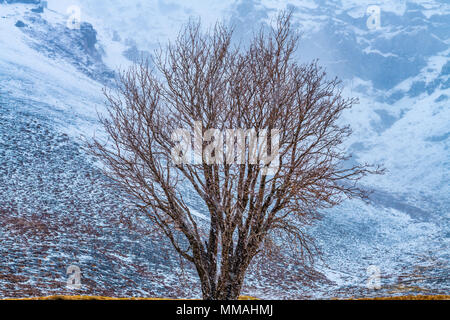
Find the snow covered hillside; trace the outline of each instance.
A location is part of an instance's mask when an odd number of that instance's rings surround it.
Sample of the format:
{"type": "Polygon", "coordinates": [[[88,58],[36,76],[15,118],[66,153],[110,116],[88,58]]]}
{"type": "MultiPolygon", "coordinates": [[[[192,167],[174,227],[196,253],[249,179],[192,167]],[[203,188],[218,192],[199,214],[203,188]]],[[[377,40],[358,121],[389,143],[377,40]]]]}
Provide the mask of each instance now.
{"type": "MultiPolygon", "coordinates": [[[[147,225],[129,208],[80,147],[80,136],[103,135],[96,113],[104,111],[102,87],[112,85],[115,69],[128,67],[139,54],[149,54],[162,43],[174,38],[179,29],[191,17],[201,17],[203,23],[210,25],[219,20],[236,25],[236,36],[245,40],[258,23],[270,23],[278,10],[293,6],[295,24],[303,34],[297,58],[304,62],[318,57],[331,76],[336,75],[343,79],[346,95],[359,97],[360,103],[344,115],[343,121],[351,124],[354,132],[347,146],[355,161],[383,163],[388,170],[387,175],[367,178],[363,184],[375,190],[369,204],[352,200],[328,212],[310,231],[318,240],[324,258],[317,266],[327,279],[309,287],[290,269],[280,281],[274,273],[254,271],[248,275],[243,293],[264,298],[275,298],[372,296],[402,293],[448,293],[450,289],[450,217],[449,182],[450,160],[450,4],[444,0],[387,0],[378,2],[350,0],[239,0],[159,1],[16,0],[0,2],[0,297],[26,296],[66,293],[66,268],[71,264],[80,266],[82,272],[83,294],[190,297],[199,295],[194,274],[189,269],[184,276],[186,284],[180,284],[176,277],[179,265],[168,245],[152,235],[147,225]],[[380,268],[382,289],[377,290],[366,288],[369,266],[380,268]],[[379,9],[379,24],[371,25],[374,12],[366,9],[374,5],[379,9]],[[68,28],[68,22],[79,22],[79,28],[68,28]]],[[[199,219],[207,219],[202,207],[192,203],[199,219]]]]}

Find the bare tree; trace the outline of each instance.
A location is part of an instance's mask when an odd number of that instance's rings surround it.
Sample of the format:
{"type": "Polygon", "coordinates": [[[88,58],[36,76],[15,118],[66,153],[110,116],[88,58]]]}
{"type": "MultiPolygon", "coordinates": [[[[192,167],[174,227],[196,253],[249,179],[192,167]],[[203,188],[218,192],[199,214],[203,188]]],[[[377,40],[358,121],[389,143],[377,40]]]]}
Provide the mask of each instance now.
{"type": "Polygon", "coordinates": [[[105,92],[109,114],[100,118],[110,140],[106,143],[95,139],[88,143],[89,151],[104,162],[106,174],[131,196],[135,204],[170,241],[178,254],[194,265],[199,276],[204,299],[235,299],[239,296],[247,269],[255,256],[273,248],[284,236],[299,252],[298,261],[313,258],[313,243],[305,233],[306,227],[325,209],[335,206],[348,197],[367,198],[367,193],[356,184],[364,175],[383,172],[380,168],[364,164],[349,167],[342,141],[350,135],[350,127],[338,124],[340,115],[354,103],[354,99],[346,99],[341,96],[340,82],[336,79],[328,80],[317,62],[300,66],[293,59],[299,38],[290,25],[291,13],[285,12],[279,15],[275,26],[268,31],[262,28],[244,48],[232,45],[232,29],[219,24],[211,31],[201,32],[200,23],[189,23],[174,42],[156,52],[152,61],[145,61],[120,74],[117,89],[105,92]],[[268,156],[265,161],[254,160],[253,149],[251,136],[253,132],[272,141],[276,134],[277,144],[266,142],[268,156]],[[185,140],[186,150],[177,149],[182,138],[173,134],[181,129],[204,138],[199,145],[189,138],[185,140]],[[194,195],[198,197],[198,204],[209,213],[207,222],[198,219],[188,201],[194,195]],[[231,132],[227,129],[246,129],[243,136],[228,134],[225,143],[218,132],[231,132]],[[210,146],[222,141],[225,151],[210,146]],[[193,146],[194,159],[186,152],[193,146]]]}

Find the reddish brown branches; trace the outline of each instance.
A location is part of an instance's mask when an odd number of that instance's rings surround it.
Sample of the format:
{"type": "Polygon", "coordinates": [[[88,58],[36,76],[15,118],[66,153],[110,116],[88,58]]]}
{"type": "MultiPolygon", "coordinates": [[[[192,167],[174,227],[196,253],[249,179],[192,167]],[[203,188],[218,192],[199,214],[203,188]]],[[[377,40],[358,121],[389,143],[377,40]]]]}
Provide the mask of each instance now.
{"type": "Polygon", "coordinates": [[[174,43],[157,53],[151,67],[147,60],[121,74],[116,91],[106,92],[109,114],[100,119],[110,139],[107,144],[96,140],[88,143],[89,150],[105,163],[107,174],[134,199],[136,204],[169,239],[179,254],[194,264],[199,275],[204,299],[235,299],[239,295],[246,271],[253,258],[269,244],[271,250],[278,236],[286,235],[300,252],[299,261],[313,256],[312,243],[305,234],[304,228],[323,209],[337,205],[346,197],[366,197],[365,191],[356,184],[364,175],[383,172],[380,168],[364,165],[346,167],[342,164],[347,158],[340,144],[351,134],[349,127],[339,126],[338,120],[343,111],[351,107],[355,100],[342,98],[338,80],[327,80],[325,74],[315,62],[307,65],[299,65],[292,59],[299,39],[290,26],[290,13],[282,13],[270,33],[261,31],[246,49],[234,48],[231,43],[232,31],[219,24],[209,33],[202,33],[199,24],[190,22],[174,43]],[[268,142],[268,153],[279,155],[263,163],[252,161],[251,130],[259,136],[266,130],[268,140],[278,134],[279,148],[268,142]],[[174,163],[173,156],[180,155],[173,133],[183,128],[193,136],[208,137],[196,145],[190,135],[185,142],[187,150],[193,149],[194,161],[189,154],[184,154],[184,162],[174,163]],[[194,192],[210,215],[207,224],[197,218],[185,198],[194,192]],[[226,147],[224,155],[219,148],[207,149],[210,142],[221,143],[226,147]],[[230,129],[241,129],[244,137],[228,135],[230,129]],[[227,157],[227,152],[236,148],[237,152],[227,157]]]}

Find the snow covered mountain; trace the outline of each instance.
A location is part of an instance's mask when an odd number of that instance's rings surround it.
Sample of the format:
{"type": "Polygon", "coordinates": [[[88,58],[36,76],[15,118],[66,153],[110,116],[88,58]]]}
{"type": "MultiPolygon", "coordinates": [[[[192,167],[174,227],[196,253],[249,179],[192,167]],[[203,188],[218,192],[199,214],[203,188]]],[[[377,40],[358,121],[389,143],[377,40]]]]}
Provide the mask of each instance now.
{"type": "Polygon", "coordinates": [[[116,68],[127,68],[140,53],[149,53],[161,43],[173,38],[183,24],[191,17],[199,16],[206,25],[221,19],[236,25],[236,35],[245,39],[257,23],[269,23],[278,10],[293,6],[295,24],[303,33],[298,59],[305,62],[318,57],[330,74],[343,78],[347,95],[360,97],[360,103],[345,115],[343,121],[351,124],[354,132],[347,146],[355,161],[383,163],[389,171],[385,176],[368,178],[363,183],[375,190],[370,204],[351,200],[325,214],[323,219],[311,230],[324,254],[317,267],[328,279],[309,287],[291,270],[281,283],[255,271],[249,275],[244,293],[260,297],[274,298],[370,296],[409,292],[449,293],[450,287],[449,161],[450,95],[450,5],[446,0],[382,1],[374,10],[372,1],[340,0],[314,0],[170,1],[9,0],[0,2],[0,249],[0,297],[66,293],[66,268],[71,264],[80,266],[82,271],[82,294],[191,297],[200,293],[195,286],[195,277],[188,271],[184,278],[189,285],[179,284],[172,270],[182,273],[168,245],[151,236],[150,230],[125,204],[80,147],[80,135],[103,135],[96,118],[103,109],[102,87],[110,85],[116,68]],[[369,266],[376,266],[381,272],[381,290],[366,289],[369,266]]]}

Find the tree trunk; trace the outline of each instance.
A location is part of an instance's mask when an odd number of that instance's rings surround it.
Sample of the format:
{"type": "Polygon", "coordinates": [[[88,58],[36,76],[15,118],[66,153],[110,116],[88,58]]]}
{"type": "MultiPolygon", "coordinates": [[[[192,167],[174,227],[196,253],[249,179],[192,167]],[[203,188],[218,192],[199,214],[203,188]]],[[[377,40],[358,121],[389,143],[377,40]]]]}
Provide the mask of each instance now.
{"type": "MultiPolygon", "coordinates": [[[[202,294],[203,300],[238,300],[242,286],[242,280],[233,280],[230,278],[226,284],[221,290],[216,290],[218,289],[213,290],[210,286],[204,286],[202,283],[202,294]]],[[[237,278],[243,278],[243,275],[237,278]]]]}
{"type": "Polygon", "coordinates": [[[235,264],[233,268],[227,270],[223,270],[219,278],[222,283],[219,287],[215,274],[212,278],[205,274],[200,278],[201,283],[202,287],[202,294],[204,300],[236,300],[239,298],[248,264],[247,263],[243,264],[235,264]]]}

